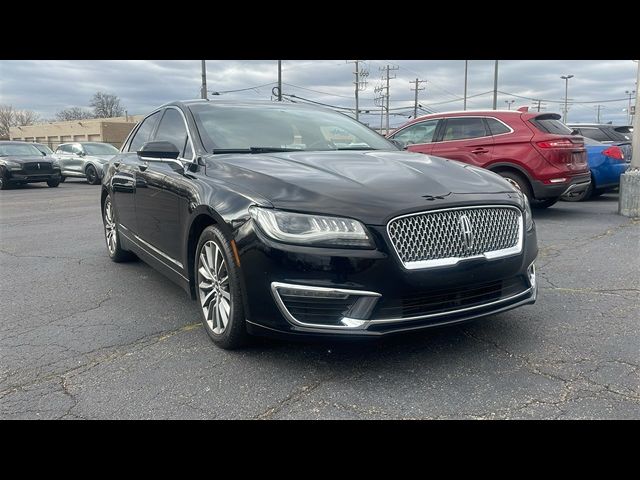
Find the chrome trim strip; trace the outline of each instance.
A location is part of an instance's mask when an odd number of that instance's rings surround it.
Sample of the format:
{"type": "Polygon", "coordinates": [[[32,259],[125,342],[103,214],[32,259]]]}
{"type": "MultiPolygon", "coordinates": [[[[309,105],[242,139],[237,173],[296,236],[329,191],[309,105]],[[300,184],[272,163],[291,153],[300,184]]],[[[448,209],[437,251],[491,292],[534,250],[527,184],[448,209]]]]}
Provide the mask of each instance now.
{"type": "Polygon", "coordinates": [[[271,291],[277,306],[285,318],[291,323],[296,326],[320,329],[338,330],[345,329],[353,330],[366,328],[369,324],[369,320],[356,319],[352,319],[345,317],[340,320],[345,325],[327,325],[308,323],[299,321],[291,314],[282,300],[277,288],[288,288],[294,290],[300,290],[335,293],[344,293],[349,295],[381,297],[381,294],[376,292],[360,290],[353,290],[334,288],[310,286],[283,283],[279,282],[271,282],[271,291]]]}
{"type": "Polygon", "coordinates": [[[402,322],[407,321],[425,319],[441,316],[446,316],[463,312],[475,310],[506,302],[514,299],[531,292],[532,288],[531,287],[517,294],[491,302],[480,305],[442,312],[411,317],[369,320],[369,324],[378,324],[402,322]]]}
{"type": "Polygon", "coordinates": [[[571,185],[564,191],[562,195],[566,195],[566,194],[571,192],[577,188],[578,187],[588,186],[591,182],[590,178],[588,181],[577,183],[571,185]]]}
{"type": "MultiPolygon", "coordinates": [[[[179,157],[183,160],[188,163],[195,163],[196,153],[186,117],[181,109],[174,105],[170,105],[164,106],[159,107],[148,114],[141,120],[137,124],[132,130],[126,138],[122,145],[123,149],[126,144],[128,149],[130,147],[127,144],[132,137],[136,134],[142,124],[147,118],[156,113],[168,108],[172,108],[178,110],[182,117],[185,127],[193,155],[191,159],[186,159],[179,157]]],[[[125,152],[121,149],[119,153],[135,153],[128,150],[125,152]]],[[[157,121],[159,122],[163,119],[161,118],[157,121]]]]}
{"type": "Polygon", "coordinates": [[[154,252],[160,255],[164,258],[180,268],[183,269],[183,264],[177,261],[147,242],[142,239],[137,235],[134,234],[126,227],[118,223],[119,233],[126,237],[130,241],[136,244],[152,256],[186,280],[189,281],[182,273],[165,262],[159,257],[152,252],[154,252]],[[135,238],[132,238],[123,231],[127,232],[135,238]]]}
{"type": "Polygon", "coordinates": [[[370,320],[354,319],[345,316],[341,320],[345,325],[330,325],[312,324],[299,321],[293,317],[284,304],[277,290],[278,287],[282,287],[294,289],[321,291],[329,291],[341,293],[349,292],[355,295],[370,296],[382,296],[375,292],[355,290],[336,289],[320,287],[308,287],[300,285],[296,285],[277,282],[272,282],[271,287],[272,294],[280,311],[287,320],[292,324],[299,327],[335,331],[337,330],[342,331],[346,330],[350,331],[367,330],[369,326],[376,324],[399,323],[410,321],[449,316],[464,312],[468,312],[508,302],[528,294],[531,294],[535,287],[534,285],[521,292],[511,296],[479,305],[418,316],[399,318],[391,318],[370,320]]]}
{"type": "Polygon", "coordinates": [[[461,261],[484,258],[487,260],[491,260],[519,254],[522,252],[524,235],[523,220],[523,212],[517,207],[510,205],[481,205],[479,206],[472,206],[440,209],[417,212],[403,215],[395,217],[388,222],[386,227],[387,235],[399,261],[404,268],[408,270],[422,269],[456,265],[461,261]],[[389,229],[390,224],[399,219],[426,214],[436,213],[448,211],[477,209],[482,208],[507,208],[515,210],[518,214],[519,221],[518,230],[518,241],[515,246],[504,249],[485,252],[482,254],[466,257],[453,257],[438,259],[409,262],[405,263],[402,259],[391,237],[389,229]]]}

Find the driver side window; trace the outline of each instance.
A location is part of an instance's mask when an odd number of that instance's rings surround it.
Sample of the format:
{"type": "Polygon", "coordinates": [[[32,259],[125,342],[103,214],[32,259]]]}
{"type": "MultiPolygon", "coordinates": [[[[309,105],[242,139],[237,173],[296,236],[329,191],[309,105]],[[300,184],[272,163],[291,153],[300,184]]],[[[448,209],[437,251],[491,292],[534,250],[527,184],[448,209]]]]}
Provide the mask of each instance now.
{"type": "Polygon", "coordinates": [[[434,135],[439,120],[435,119],[436,120],[430,120],[414,124],[404,129],[392,138],[405,142],[407,145],[416,144],[421,144],[432,143],[434,135]]]}

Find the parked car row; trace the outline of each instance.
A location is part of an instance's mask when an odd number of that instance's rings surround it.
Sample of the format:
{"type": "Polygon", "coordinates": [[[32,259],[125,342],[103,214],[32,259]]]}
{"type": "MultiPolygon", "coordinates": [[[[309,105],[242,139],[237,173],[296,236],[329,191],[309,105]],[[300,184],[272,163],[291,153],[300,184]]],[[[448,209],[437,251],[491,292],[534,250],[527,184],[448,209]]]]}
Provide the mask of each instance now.
{"type": "Polygon", "coordinates": [[[46,182],[51,187],[56,187],[68,177],[85,178],[89,184],[96,185],[100,183],[104,173],[104,166],[120,151],[110,144],[98,142],[77,142],[60,144],[54,153],[48,146],[38,143],[15,141],[1,141],[0,146],[0,189],[4,189],[11,185],[22,185],[28,183],[46,182]]]}
{"type": "Polygon", "coordinates": [[[620,174],[626,170],[625,159],[630,160],[630,142],[620,140],[628,137],[608,125],[597,131],[607,132],[609,146],[599,149],[588,139],[589,148],[584,147],[588,137],[577,134],[593,134],[594,126],[582,126],[577,130],[562,123],[560,114],[522,111],[490,111],[451,112],[428,115],[411,120],[398,128],[389,137],[408,150],[459,161],[490,170],[500,175],[525,194],[534,208],[546,208],[556,203],[559,199],[583,200],[618,186],[620,174]]]}

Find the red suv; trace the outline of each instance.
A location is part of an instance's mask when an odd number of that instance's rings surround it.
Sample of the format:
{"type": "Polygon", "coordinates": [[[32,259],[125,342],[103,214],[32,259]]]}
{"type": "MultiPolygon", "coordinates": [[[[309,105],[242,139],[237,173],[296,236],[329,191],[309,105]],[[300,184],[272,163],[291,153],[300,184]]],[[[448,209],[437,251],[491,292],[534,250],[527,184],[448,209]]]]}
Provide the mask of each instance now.
{"type": "Polygon", "coordinates": [[[401,126],[388,137],[405,145],[408,150],[455,160],[485,168],[498,173],[527,195],[533,207],[544,208],[551,206],[563,195],[570,192],[578,193],[587,189],[591,181],[583,137],[571,135],[572,130],[560,121],[560,115],[551,113],[533,113],[517,111],[496,111],[492,110],[439,113],[417,118],[401,126]]]}

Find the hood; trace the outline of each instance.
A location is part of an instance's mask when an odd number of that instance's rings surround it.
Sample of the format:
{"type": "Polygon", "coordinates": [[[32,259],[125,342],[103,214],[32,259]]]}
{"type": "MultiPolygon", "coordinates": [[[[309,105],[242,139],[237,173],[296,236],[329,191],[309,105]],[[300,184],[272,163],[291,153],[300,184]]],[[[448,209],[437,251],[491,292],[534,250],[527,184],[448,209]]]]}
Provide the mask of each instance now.
{"type": "Polygon", "coordinates": [[[384,224],[391,216],[411,211],[442,207],[441,203],[468,201],[474,194],[479,195],[507,193],[513,195],[514,189],[498,175],[459,162],[403,151],[337,151],[317,152],[287,152],[264,154],[238,154],[215,155],[207,157],[206,175],[244,187],[268,199],[275,208],[304,212],[320,213],[353,217],[370,224],[384,224]]]}
{"type": "Polygon", "coordinates": [[[47,156],[38,155],[28,156],[20,156],[11,155],[5,156],[0,157],[0,160],[4,160],[19,163],[31,163],[35,162],[46,163],[50,163],[54,161],[53,157],[47,156]]]}

